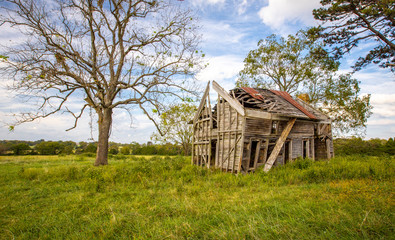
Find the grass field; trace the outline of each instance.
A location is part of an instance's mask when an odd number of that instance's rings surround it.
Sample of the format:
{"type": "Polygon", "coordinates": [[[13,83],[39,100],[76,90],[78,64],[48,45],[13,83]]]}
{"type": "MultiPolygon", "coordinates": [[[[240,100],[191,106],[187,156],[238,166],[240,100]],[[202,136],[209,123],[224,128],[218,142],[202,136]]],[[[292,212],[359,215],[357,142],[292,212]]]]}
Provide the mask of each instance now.
{"type": "Polygon", "coordinates": [[[394,189],[395,159],[390,157],[338,157],[328,162],[314,162],[303,160],[271,170],[268,174],[261,172],[245,175],[234,175],[192,166],[188,157],[119,157],[110,160],[110,166],[92,167],[93,158],[81,156],[24,156],[16,157],[2,156],[0,160],[0,239],[394,239],[395,206],[394,189]]]}

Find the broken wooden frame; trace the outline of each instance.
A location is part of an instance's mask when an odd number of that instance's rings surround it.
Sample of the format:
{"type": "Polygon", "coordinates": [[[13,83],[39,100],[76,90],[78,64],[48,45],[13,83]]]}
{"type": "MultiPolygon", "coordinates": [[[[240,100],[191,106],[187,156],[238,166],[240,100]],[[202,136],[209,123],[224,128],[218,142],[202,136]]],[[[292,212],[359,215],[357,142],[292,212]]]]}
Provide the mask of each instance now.
{"type": "MultiPolygon", "coordinates": [[[[299,156],[313,158],[333,158],[333,149],[331,127],[328,118],[312,120],[307,116],[292,110],[290,116],[285,116],[280,106],[290,107],[283,103],[276,105],[275,96],[270,100],[262,101],[263,97],[257,96],[260,101],[248,99],[248,95],[244,94],[237,89],[232,90],[230,94],[223,89],[219,84],[213,81],[212,86],[218,94],[217,103],[212,110],[210,103],[210,88],[208,84],[197,112],[193,121],[193,144],[192,163],[197,165],[218,168],[224,171],[235,173],[255,171],[258,167],[263,166],[266,172],[274,165],[292,161],[299,156]],[[245,107],[241,103],[253,104],[258,102],[264,110],[245,107]],[[266,109],[273,109],[283,114],[264,111],[266,109]],[[276,131],[272,131],[273,121],[276,121],[276,131]]],[[[314,108],[308,106],[309,111],[314,108]]],[[[254,89],[254,94],[259,95],[254,89]]]]}

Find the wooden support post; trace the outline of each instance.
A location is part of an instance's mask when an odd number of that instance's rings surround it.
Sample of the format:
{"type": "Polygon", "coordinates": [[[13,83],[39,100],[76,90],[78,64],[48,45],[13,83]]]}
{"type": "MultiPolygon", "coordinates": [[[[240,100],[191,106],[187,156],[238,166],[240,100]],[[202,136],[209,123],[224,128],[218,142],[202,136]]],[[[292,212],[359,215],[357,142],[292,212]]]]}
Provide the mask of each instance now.
{"type": "Polygon", "coordinates": [[[245,116],[245,111],[243,105],[240,104],[240,102],[230,96],[219,84],[214,81],[213,80],[212,85],[214,90],[221,95],[223,99],[227,101],[229,105],[235,109],[240,115],[245,116]]]}
{"type": "Polygon", "coordinates": [[[220,129],[221,131],[220,124],[221,120],[220,115],[219,108],[220,110],[220,96],[218,93],[217,108],[217,142],[216,153],[215,166],[216,168],[219,167],[220,158],[219,157],[219,148],[221,144],[220,143],[220,129]]]}
{"type": "MultiPolygon", "coordinates": [[[[229,123],[228,130],[231,130],[232,130],[232,109],[229,104],[228,108],[229,114],[229,123]]],[[[229,131],[228,138],[229,138],[228,141],[228,151],[230,151],[231,147],[231,138],[232,140],[231,135],[232,133],[229,131]]],[[[226,169],[227,172],[229,169],[229,167],[231,158],[229,154],[226,169]]],[[[230,152],[228,153],[230,154],[230,152]]]]}
{"type": "Polygon", "coordinates": [[[326,140],[327,155],[327,157],[328,161],[331,157],[330,150],[330,140],[328,137],[326,140]]]}
{"type": "MultiPolygon", "coordinates": [[[[223,99],[221,104],[222,116],[222,124],[223,122],[222,129],[224,130],[226,129],[225,120],[226,122],[225,111],[225,106],[226,106],[224,98],[223,99]]],[[[221,171],[223,171],[224,163],[223,165],[224,160],[225,146],[225,133],[222,133],[222,151],[221,158],[222,156],[221,163],[221,171]]]]}
{"type": "Polygon", "coordinates": [[[208,138],[209,142],[208,146],[209,150],[209,157],[208,163],[209,161],[208,168],[212,167],[211,166],[212,150],[212,136],[213,122],[213,118],[211,105],[210,100],[210,96],[208,93],[207,97],[207,101],[209,114],[210,121],[209,119],[208,126],[208,138]]]}
{"type": "Polygon", "coordinates": [[[310,146],[309,142],[310,144],[310,139],[307,139],[306,142],[306,152],[307,158],[310,158],[310,146]]]}
{"type": "Polygon", "coordinates": [[[312,153],[312,158],[314,162],[315,160],[315,143],[314,138],[311,139],[312,153]]]}
{"type": "Polygon", "coordinates": [[[286,126],[281,135],[276,142],[276,144],[270,156],[265,165],[264,170],[266,172],[270,170],[277,158],[280,151],[281,151],[282,147],[292,128],[296,120],[296,118],[292,118],[294,119],[289,120],[286,126]]]}
{"type": "Polygon", "coordinates": [[[248,146],[247,151],[247,160],[246,171],[248,172],[250,164],[251,158],[252,144],[252,140],[250,137],[248,146]]]}
{"type": "Polygon", "coordinates": [[[193,123],[192,130],[193,128],[192,141],[192,151],[191,156],[192,154],[191,159],[191,163],[193,166],[194,162],[194,153],[195,143],[194,145],[195,139],[195,123],[193,123]]]}
{"type": "Polygon", "coordinates": [[[269,143],[270,140],[268,138],[266,141],[265,139],[265,143],[264,156],[263,163],[266,164],[267,160],[267,155],[268,151],[269,143]]]}
{"type": "Polygon", "coordinates": [[[235,149],[233,156],[232,173],[234,173],[235,164],[236,160],[237,152],[237,140],[239,127],[239,123],[238,118],[239,115],[236,111],[235,115],[236,113],[236,123],[235,132],[236,130],[234,137],[235,147],[234,145],[235,149]]]}
{"type": "Polygon", "coordinates": [[[242,161],[243,160],[244,148],[245,131],[246,123],[246,119],[247,118],[243,117],[242,132],[240,148],[240,157],[237,170],[237,173],[240,173],[241,169],[242,161]]]}
{"type": "Polygon", "coordinates": [[[258,161],[260,154],[261,140],[259,140],[257,144],[255,154],[254,165],[253,169],[254,171],[256,170],[258,161]]]}

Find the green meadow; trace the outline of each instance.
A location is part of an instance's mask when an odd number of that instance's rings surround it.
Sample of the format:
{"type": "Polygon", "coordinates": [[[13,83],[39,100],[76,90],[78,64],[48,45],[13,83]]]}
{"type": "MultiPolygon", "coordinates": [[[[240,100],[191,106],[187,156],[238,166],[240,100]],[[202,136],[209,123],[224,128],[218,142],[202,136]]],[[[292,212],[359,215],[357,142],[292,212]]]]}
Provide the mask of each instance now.
{"type": "Polygon", "coordinates": [[[394,185],[395,161],[394,156],[373,157],[353,156],[337,157],[330,161],[298,160],[288,165],[274,168],[268,174],[261,171],[245,175],[235,175],[191,165],[189,157],[151,157],[117,156],[109,160],[110,165],[102,167],[93,167],[93,157],[81,156],[0,156],[0,239],[394,239],[395,207],[394,185]]]}

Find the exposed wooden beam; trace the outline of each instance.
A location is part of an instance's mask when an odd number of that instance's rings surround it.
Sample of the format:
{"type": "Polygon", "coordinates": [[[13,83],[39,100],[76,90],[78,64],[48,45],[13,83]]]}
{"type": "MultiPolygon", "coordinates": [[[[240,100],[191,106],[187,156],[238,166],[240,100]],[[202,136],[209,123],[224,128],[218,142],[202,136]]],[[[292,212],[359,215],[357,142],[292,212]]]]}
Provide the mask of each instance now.
{"type": "Polygon", "coordinates": [[[265,165],[264,170],[266,172],[270,170],[277,158],[279,153],[281,150],[285,141],[289,134],[296,120],[296,118],[292,118],[294,119],[289,120],[287,124],[280,137],[277,139],[276,144],[265,165]]]}
{"type": "Polygon", "coordinates": [[[245,111],[243,106],[235,99],[230,96],[217,82],[213,81],[212,84],[213,88],[217,93],[221,95],[221,97],[227,101],[240,115],[245,116],[245,111]]]}
{"type": "Polygon", "coordinates": [[[290,118],[279,116],[281,115],[269,113],[261,110],[245,109],[245,110],[247,117],[263,119],[280,120],[287,120],[290,118]]]}
{"type": "MultiPolygon", "coordinates": [[[[207,137],[209,141],[209,143],[207,147],[209,148],[208,161],[208,168],[212,167],[211,166],[212,150],[212,138],[213,120],[213,116],[210,99],[209,90],[208,89],[207,97],[207,106],[209,114],[208,131],[208,135],[207,137]]],[[[209,89],[209,82],[208,85],[206,88],[209,89]]]]}
{"type": "MultiPolygon", "coordinates": [[[[193,122],[196,123],[197,120],[203,108],[204,107],[207,100],[207,96],[209,95],[210,87],[210,82],[208,82],[207,86],[201,101],[198,109],[195,115],[193,122]]],[[[210,110],[211,112],[211,109],[210,110]]]]}

